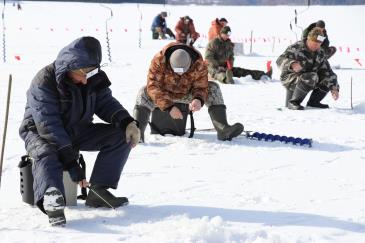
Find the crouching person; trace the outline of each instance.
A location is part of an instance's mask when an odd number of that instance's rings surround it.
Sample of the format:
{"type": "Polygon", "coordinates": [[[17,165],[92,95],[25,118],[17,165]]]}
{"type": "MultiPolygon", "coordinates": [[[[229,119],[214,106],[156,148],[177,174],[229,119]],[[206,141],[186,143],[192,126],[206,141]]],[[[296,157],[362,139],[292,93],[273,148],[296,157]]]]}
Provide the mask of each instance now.
{"type": "Polygon", "coordinates": [[[250,75],[254,80],[259,80],[263,77],[271,79],[272,75],[272,68],[266,72],[258,70],[252,70],[234,66],[234,43],[230,40],[231,30],[230,26],[224,26],[220,31],[219,36],[210,41],[206,47],[205,58],[208,64],[208,71],[211,78],[218,81],[222,83],[230,84],[234,84],[233,77],[244,77],[250,75]]]}
{"type": "Polygon", "coordinates": [[[111,84],[105,72],[100,69],[101,56],[102,52],[99,41],[92,37],[82,37],[72,42],[60,51],[55,61],[39,71],[32,81],[27,93],[27,102],[23,121],[19,131],[29,155],[34,160],[32,171],[34,178],[34,196],[36,205],[48,216],[51,225],[63,225],[67,222],[64,214],[65,200],[65,195],[62,177],[64,169],[68,171],[72,180],[82,187],[90,187],[91,189],[86,199],[86,205],[92,207],[118,207],[128,204],[128,199],[124,197],[116,197],[109,192],[108,188],[117,188],[121,173],[131,150],[140,140],[140,133],[135,121],[124,108],[113,96],[109,87],[111,84]],[[77,162],[80,150],[85,151],[99,151],[95,163],[89,183],[86,179],[85,175],[77,162]],[[92,123],[94,114],[107,123],[92,123]],[[105,198],[104,202],[98,195],[105,198]]]}
{"type": "Polygon", "coordinates": [[[144,142],[144,132],[152,110],[157,107],[163,111],[169,111],[170,116],[174,119],[183,119],[181,111],[173,103],[182,103],[189,104],[189,109],[194,112],[199,111],[204,104],[208,106],[208,111],[217,134],[219,140],[230,140],[243,132],[243,125],[239,123],[232,125],[228,125],[226,114],[226,107],[224,104],[223,97],[219,85],[214,82],[208,82],[207,68],[203,61],[201,54],[193,47],[179,43],[170,43],[153,57],[149,70],[147,80],[147,86],[141,88],[137,96],[136,103],[134,110],[134,118],[138,121],[141,132],[141,141],[144,142]]]}
{"type": "Polygon", "coordinates": [[[334,100],[337,100],[339,96],[339,87],[336,74],[332,70],[321,45],[325,38],[321,29],[317,27],[310,31],[306,40],[299,41],[288,47],[284,53],[280,55],[276,62],[281,72],[280,78],[284,87],[287,88],[286,105],[289,109],[298,110],[303,110],[304,108],[301,104],[309,92],[313,90],[307,103],[307,106],[319,108],[329,108],[328,104],[322,104],[321,101],[327,94],[330,91],[334,100]]]}

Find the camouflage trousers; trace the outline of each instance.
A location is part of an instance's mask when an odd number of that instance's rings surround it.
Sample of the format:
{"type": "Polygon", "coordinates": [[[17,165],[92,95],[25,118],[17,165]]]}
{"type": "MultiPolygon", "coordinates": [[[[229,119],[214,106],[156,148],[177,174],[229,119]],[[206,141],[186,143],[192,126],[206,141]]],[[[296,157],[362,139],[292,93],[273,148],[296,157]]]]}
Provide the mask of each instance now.
{"type": "Polygon", "coordinates": [[[288,75],[288,78],[282,81],[283,85],[288,89],[293,91],[299,82],[303,83],[311,89],[313,89],[320,86],[326,86],[329,82],[329,78],[322,78],[321,80],[316,72],[305,72],[307,73],[302,73],[298,75],[297,73],[293,73],[288,75]]]}
{"type": "MultiPolygon", "coordinates": [[[[208,84],[208,95],[207,99],[205,103],[206,106],[209,107],[213,105],[224,105],[223,95],[219,86],[217,83],[209,81],[208,84]]],[[[152,111],[156,106],[150,97],[147,92],[146,86],[143,86],[139,91],[137,95],[136,101],[136,105],[138,106],[142,106],[146,107],[152,111]]],[[[174,100],[172,100],[176,103],[182,103],[189,104],[193,99],[194,98],[191,93],[190,93],[180,99],[174,100]]]]}

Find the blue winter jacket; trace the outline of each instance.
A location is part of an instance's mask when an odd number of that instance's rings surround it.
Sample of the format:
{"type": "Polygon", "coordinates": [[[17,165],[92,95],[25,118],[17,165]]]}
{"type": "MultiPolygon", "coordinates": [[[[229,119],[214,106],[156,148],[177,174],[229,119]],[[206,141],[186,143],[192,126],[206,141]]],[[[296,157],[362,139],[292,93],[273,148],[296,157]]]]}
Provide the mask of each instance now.
{"type": "MultiPolygon", "coordinates": [[[[122,129],[123,133],[126,127],[133,119],[122,105],[112,96],[112,91],[108,88],[111,84],[106,74],[100,70],[99,73],[88,79],[87,85],[78,85],[73,83],[66,74],[68,71],[88,67],[93,67],[100,68],[100,64],[102,57],[100,44],[98,40],[92,37],[83,37],[74,41],[60,51],[55,61],[39,71],[33,79],[27,93],[27,100],[25,111],[24,118],[19,130],[20,136],[25,142],[25,146],[29,155],[35,159],[40,159],[48,154],[57,152],[61,158],[71,159],[71,151],[75,151],[72,141],[73,137],[77,136],[85,125],[91,123],[95,114],[104,121],[122,129]]],[[[60,159],[63,163],[67,162],[60,159]]]]}
{"type": "Polygon", "coordinates": [[[151,28],[152,31],[155,31],[156,27],[160,27],[162,30],[166,30],[166,20],[160,15],[162,14],[160,14],[156,16],[153,20],[151,28]]]}

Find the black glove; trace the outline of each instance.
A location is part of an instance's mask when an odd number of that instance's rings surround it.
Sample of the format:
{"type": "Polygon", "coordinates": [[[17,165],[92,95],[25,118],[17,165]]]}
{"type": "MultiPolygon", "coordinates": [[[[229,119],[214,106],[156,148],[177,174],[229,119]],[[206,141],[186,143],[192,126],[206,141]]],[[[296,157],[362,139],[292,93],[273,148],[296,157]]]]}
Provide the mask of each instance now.
{"type": "Polygon", "coordinates": [[[64,168],[69,167],[71,167],[67,165],[70,164],[74,161],[77,161],[79,158],[79,152],[76,150],[70,145],[68,146],[61,148],[63,149],[58,150],[58,155],[59,159],[64,166],[64,168]]]}
{"type": "Polygon", "coordinates": [[[79,158],[79,153],[70,146],[65,146],[67,147],[64,147],[58,151],[59,159],[63,165],[63,169],[69,172],[70,176],[72,180],[73,181],[77,183],[82,180],[85,179],[85,174],[80,166],[81,165],[77,162],[79,158]]]}
{"type": "Polygon", "coordinates": [[[83,180],[84,179],[86,179],[85,174],[79,163],[76,161],[71,162],[73,163],[69,163],[67,168],[65,168],[69,173],[70,176],[72,180],[73,181],[77,183],[83,180]]]}

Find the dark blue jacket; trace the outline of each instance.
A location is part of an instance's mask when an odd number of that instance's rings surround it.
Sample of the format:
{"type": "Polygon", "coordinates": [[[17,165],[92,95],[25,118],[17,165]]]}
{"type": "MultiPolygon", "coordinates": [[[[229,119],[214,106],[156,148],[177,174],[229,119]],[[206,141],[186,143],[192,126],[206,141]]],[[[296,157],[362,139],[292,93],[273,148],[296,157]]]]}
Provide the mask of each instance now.
{"type": "Polygon", "coordinates": [[[166,28],[166,22],[165,18],[162,17],[160,13],[159,15],[156,16],[153,20],[151,28],[152,32],[153,30],[154,32],[156,27],[160,27],[163,30],[167,29],[166,28]]]}
{"type": "Polygon", "coordinates": [[[29,155],[35,159],[39,159],[50,153],[58,152],[62,158],[67,157],[70,151],[74,150],[72,142],[73,137],[77,136],[85,125],[91,123],[95,114],[104,121],[122,129],[123,133],[126,127],[133,119],[122,105],[112,96],[112,91],[108,88],[111,84],[106,74],[100,70],[99,73],[88,79],[87,85],[78,85],[73,83],[66,74],[69,71],[81,68],[90,67],[100,68],[100,63],[102,58],[101,51],[101,47],[99,41],[92,37],[83,37],[74,41],[70,44],[62,49],[54,62],[40,70],[33,79],[27,93],[27,102],[25,110],[24,118],[19,130],[20,136],[25,142],[25,146],[29,155]]]}

